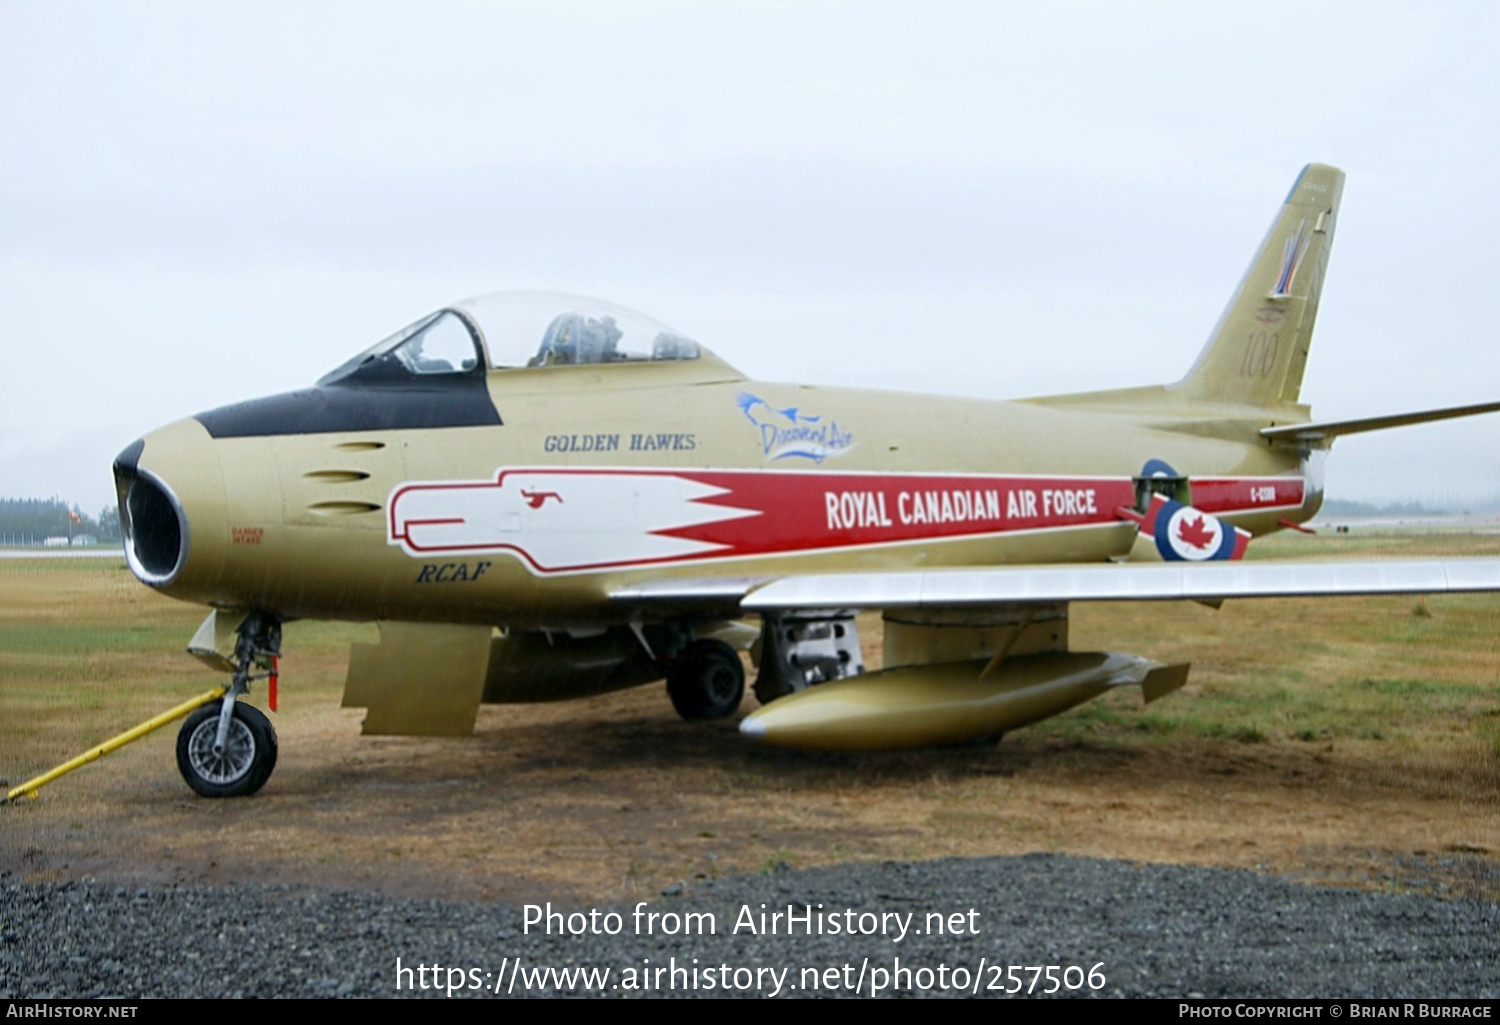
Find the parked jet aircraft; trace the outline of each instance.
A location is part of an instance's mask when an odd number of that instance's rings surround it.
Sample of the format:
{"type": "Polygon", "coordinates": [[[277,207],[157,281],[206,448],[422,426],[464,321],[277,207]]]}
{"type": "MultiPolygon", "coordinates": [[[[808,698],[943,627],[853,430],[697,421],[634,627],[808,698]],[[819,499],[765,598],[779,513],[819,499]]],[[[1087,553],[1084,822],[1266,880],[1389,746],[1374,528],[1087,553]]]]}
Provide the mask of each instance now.
{"type": "Polygon", "coordinates": [[[574,297],[534,294],[489,295],[436,311],[351,359],[308,389],[213,410],[166,426],[125,448],[114,465],[129,564],[139,579],[164,593],[213,608],[188,650],[233,676],[227,696],[188,717],[178,737],[178,764],[190,787],[212,797],[255,792],[274,768],[276,737],[265,715],[240,700],[253,680],[274,674],[282,622],[300,617],[379,621],[379,644],[353,646],[343,701],[367,709],[365,733],[468,734],[481,702],[545,701],[589,695],[663,679],[675,709],[690,720],[734,715],[745,687],[739,649],[751,647],[760,709],[741,722],[742,734],[768,744],[860,750],[963,741],[1001,733],[1060,712],[1117,685],[1138,684],[1150,701],[1182,685],[1188,668],[1119,653],[1070,651],[1066,619],[1071,601],[1500,589],[1500,565],[1493,561],[1304,565],[1236,561],[1252,537],[1305,522],[1321,503],[1320,458],[1337,435],[1500,409],[1498,403],[1337,422],[1314,422],[1298,397],[1337,216],[1343,173],[1317,164],[1303,169],[1197,361],[1177,383],[1001,403],[752,382],[697,342],[635,312],[574,297]],[[883,613],[883,669],[866,673],[855,628],[859,609],[883,613]]]}

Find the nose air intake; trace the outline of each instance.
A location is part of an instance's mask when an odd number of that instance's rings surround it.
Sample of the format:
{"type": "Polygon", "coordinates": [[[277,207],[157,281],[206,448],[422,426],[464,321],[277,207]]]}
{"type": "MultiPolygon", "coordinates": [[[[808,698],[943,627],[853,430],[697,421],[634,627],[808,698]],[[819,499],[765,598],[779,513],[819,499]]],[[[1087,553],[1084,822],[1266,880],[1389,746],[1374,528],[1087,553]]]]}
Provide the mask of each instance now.
{"type": "Polygon", "coordinates": [[[180,503],[169,487],[154,475],[139,468],[138,461],[144,446],[144,441],[137,441],[122,451],[113,465],[125,554],[132,571],[143,582],[160,587],[172,583],[180,573],[186,560],[188,547],[188,525],[180,503]]]}

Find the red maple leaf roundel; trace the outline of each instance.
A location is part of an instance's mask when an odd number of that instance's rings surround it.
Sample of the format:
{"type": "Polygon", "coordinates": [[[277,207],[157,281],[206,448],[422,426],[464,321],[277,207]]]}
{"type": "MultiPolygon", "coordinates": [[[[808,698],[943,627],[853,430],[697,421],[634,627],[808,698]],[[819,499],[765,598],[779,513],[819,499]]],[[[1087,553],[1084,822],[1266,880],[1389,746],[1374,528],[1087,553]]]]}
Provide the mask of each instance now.
{"type": "Polygon", "coordinates": [[[1200,515],[1192,520],[1185,516],[1179,520],[1177,536],[1180,541],[1200,550],[1209,548],[1217,539],[1217,533],[1205,522],[1206,516],[1200,515]]]}

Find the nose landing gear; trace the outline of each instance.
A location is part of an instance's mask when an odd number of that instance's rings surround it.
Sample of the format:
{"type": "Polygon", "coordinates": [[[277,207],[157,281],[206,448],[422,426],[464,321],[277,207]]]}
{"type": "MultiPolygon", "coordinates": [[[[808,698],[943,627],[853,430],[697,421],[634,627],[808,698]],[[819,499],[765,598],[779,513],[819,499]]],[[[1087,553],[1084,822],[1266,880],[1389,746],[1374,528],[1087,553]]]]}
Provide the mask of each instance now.
{"type": "Polygon", "coordinates": [[[187,718],[179,732],[177,743],[177,758],[179,769],[189,786],[202,797],[246,796],[259,790],[270,776],[277,758],[277,735],[268,718],[255,707],[235,702],[226,697],[232,708],[232,715],[223,747],[215,749],[222,704],[205,706],[187,718]]]}
{"type": "Polygon", "coordinates": [[[253,612],[240,624],[234,658],[236,666],[232,684],[221,702],[204,706],[186,718],[177,738],[177,759],[180,772],[191,789],[205,797],[249,796],[259,790],[271,775],[277,759],[277,737],[273,726],[263,712],[236,699],[248,692],[251,680],[264,678],[275,679],[275,662],[280,650],[280,623],[269,615],[253,612]]]}

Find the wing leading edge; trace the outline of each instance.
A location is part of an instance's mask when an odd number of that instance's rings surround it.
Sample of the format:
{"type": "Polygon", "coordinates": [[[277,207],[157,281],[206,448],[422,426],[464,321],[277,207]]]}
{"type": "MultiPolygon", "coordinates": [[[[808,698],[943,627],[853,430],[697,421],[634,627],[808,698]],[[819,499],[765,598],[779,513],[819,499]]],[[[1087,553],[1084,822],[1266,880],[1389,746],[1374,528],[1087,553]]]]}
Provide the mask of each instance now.
{"type": "Polygon", "coordinates": [[[618,603],[721,606],[736,604],[745,612],[809,609],[955,608],[1080,601],[1167,600],[1211,601],[1238,598],[1500,591],[1500,559],[1455,559],[1451,560],[1395,560],[1316,563],[1284,562],[1233,562],[1205,564],[1029,566],[794,575],[776,578],[741,577],[668,579],[640,582],[617,589],[611,596],[618,603]]]}

